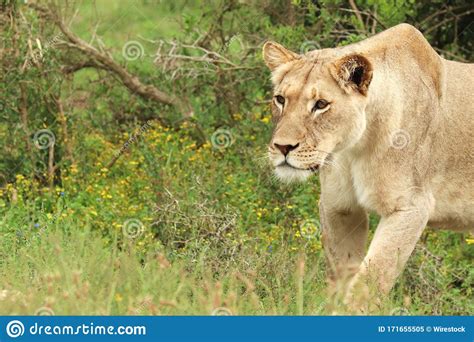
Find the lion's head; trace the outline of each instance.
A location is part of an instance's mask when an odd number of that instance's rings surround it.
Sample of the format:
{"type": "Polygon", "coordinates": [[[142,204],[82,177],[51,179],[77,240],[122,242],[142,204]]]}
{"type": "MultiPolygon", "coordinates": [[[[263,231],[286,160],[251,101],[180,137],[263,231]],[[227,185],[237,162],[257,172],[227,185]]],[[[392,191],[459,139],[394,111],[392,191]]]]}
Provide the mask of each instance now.
{"type": "Polygon", "coordinates": [[[362,136],[366,128],[366,120],[365,109],[367,105],[369,87],[372,77],[372,66],[368,59],[360,54],[354,53],[343,55],[338,49],[330,49],[314,51],[304,55],[299,55],[274,42],[267,42],[262,49],[265,62],[272,72],[272,79],[274,86],[274,93],[272,108],[275,125],[269,149],[269,155],[277,176],[284,181],[303,180],[329,161],[331,154],[354,146],[362,136]]]}

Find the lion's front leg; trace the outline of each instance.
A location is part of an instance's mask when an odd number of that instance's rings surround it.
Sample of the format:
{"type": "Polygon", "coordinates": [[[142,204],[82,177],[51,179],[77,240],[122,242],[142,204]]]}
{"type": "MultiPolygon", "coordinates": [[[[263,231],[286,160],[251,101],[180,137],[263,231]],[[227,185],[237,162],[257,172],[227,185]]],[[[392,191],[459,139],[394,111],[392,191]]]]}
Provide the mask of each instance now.
{"type": "Polygon", "coordinates": [[[338,161],[339,167],[326,170],[322,170],[320,177],[321,183],[321,200],[319,209],[322,226],[322,239],[326,257],[329,289],[332,294],[341,294],[348,281],[357,271],[365,255],[368,231],[368,216],[364,209],[358,205],[353,190],[351,176],[344,171],[349,169],[342,162],[338,161]]]}
{"type": "Polygon", "coordinates": [[[356,313],[368,313],[371,309],[371,304],[377,304],[381,297],[388,294],[405,265],[424,229],[427,223],[429,214],[429,210],[426,206],[418,205],[417,206],[401,210],[396,211],[386,217],[382,217],[368,251],[357,273],[351,281],[348,289],[348,293],[345,300],[348,305],[350,310],[356,313]]]}
{"type": "Polygon", "coordinates": [[[331,280],[336,282],[341,281],[353,275],[357,270],[364,258],[368,232],[368,220],[366,212],[360,208],[354,208],[350,210],[343,210],[332,207],[330,204],[321,203],[320,208],[320,213],[323,229],[323,241],[328,267],[328,274],[331,280]]]}

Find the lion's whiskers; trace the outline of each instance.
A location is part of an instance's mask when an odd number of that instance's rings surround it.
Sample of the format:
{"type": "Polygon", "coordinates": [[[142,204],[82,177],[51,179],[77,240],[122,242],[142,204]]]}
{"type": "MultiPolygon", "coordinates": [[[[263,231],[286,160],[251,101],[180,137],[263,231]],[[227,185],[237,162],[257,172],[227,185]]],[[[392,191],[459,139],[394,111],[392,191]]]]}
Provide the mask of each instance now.
{"type": "Polygon", "coordinates": [[[263,152],[261,152],[256,156],[252,158],[255,163],[259,166],[261,167],[265,167],[272,164],[271,163],[269,156],[269,152],[267,151],[263,152]]]}

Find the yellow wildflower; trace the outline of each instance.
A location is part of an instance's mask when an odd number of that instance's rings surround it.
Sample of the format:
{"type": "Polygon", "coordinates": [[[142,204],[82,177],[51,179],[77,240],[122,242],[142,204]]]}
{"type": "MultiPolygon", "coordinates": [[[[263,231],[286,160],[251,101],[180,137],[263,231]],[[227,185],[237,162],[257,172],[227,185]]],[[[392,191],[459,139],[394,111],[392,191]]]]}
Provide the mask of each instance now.
{"type": "Polygon", "coordinates": [[[234,120],[239,121],[243,119],[243,118],[242,114],[238,113],[236,113],[233,115],[234,119],[234,120]]]}
{"type": "Polygon", "coordinates": [[[77,164],[72,164],[70,168],[71,175],[72,174],[77,174],[78,172],[77,164]]]}

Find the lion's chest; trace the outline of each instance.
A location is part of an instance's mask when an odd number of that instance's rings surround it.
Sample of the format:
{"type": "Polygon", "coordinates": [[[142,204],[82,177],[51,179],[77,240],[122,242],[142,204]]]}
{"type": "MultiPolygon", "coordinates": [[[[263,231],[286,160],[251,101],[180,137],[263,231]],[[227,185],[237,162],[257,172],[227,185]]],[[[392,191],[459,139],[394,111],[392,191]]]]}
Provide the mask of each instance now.
{"type": "Polygon", "coordinates": [[[380,213],[381,209],[380,206],[381,194],[384,193],[384,187],[381,183],[381,178],[377,173],[377,168],[366,161],[362,160],[358,161],[354,161],[351,166],[350,170],[352,181],[353,190],[357,203],[365,209],[365,210],[380,213]]]}

